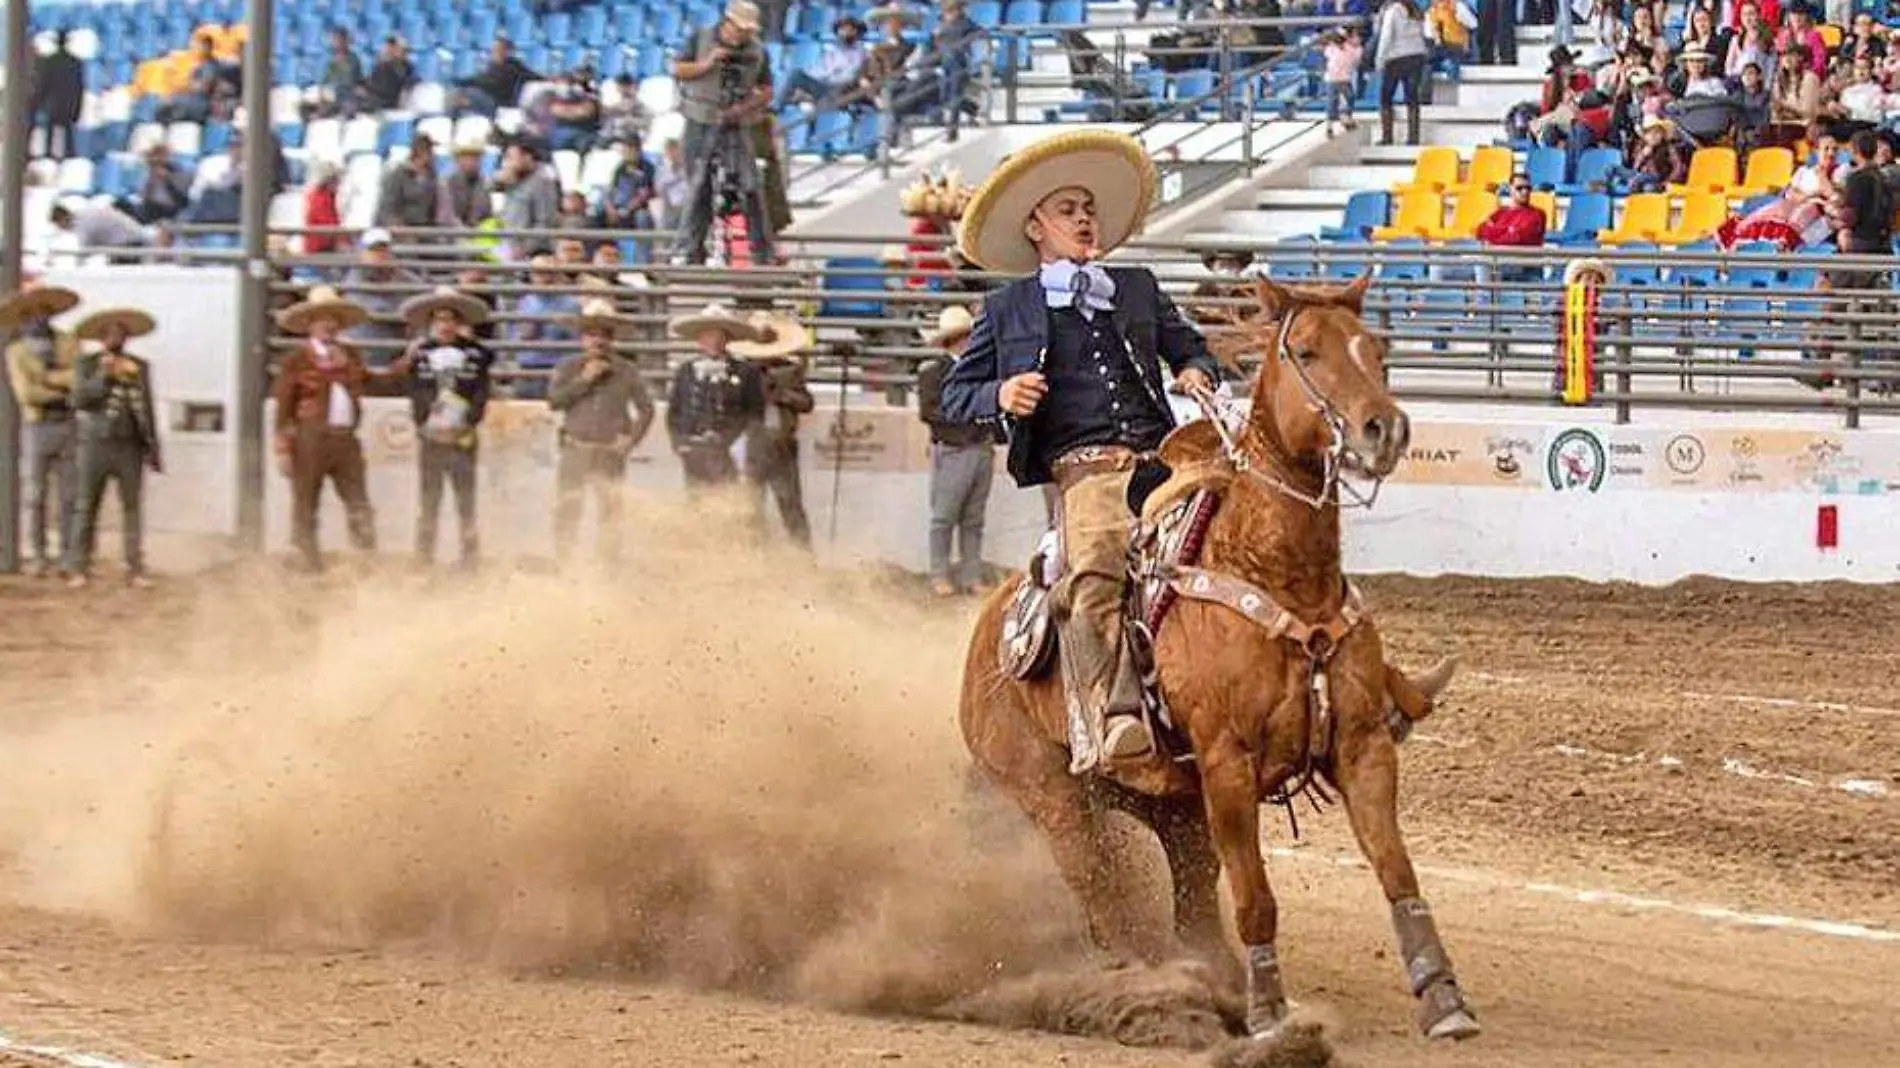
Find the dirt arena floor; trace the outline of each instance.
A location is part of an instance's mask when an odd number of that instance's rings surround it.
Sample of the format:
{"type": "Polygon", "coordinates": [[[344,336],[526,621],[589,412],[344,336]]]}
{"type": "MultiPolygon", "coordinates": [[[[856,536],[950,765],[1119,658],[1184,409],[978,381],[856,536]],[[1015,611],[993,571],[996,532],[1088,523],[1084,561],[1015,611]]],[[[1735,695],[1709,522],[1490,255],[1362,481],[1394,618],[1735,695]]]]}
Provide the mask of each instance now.
{"type": "MultiPolygon", "coordinates": [[[[311,586],[256,568],[174,580],[151,594],[0,581],[0,1065],[264,1066],[739,1065],[1200,1065],[1208,1053],[944,1020],[990,969],[1026,982],[1092,966],[1058,885],[1027,847],[987,868],[935,821],[958,769],[952,707],[969,605],[934,606],[900,590],[855,584],[821,606],[821,587],[725,589],[689,612],[653,591],[550,593],[551,579],[490,579],[473,600],[396,580],[372,598],[339,579],[311,586]]],[[[1404,751],[1408,834],[1451,952],[1488,1032],[1454,1049],[1417,1039],[1383,904],[1337,813],[1303,820],[1303,842],[1269,820],[1289,990],[1326,1023],[1339,1063],[1366,1066],[1900,1066],[1900,599],[1892,588],[1689,583],[1662,590],[1574,583],[1372,578],[1363,584],[1395,658],[1418,667],[1451,650],[1464,658],[1447,706],[1404,751]]]]}

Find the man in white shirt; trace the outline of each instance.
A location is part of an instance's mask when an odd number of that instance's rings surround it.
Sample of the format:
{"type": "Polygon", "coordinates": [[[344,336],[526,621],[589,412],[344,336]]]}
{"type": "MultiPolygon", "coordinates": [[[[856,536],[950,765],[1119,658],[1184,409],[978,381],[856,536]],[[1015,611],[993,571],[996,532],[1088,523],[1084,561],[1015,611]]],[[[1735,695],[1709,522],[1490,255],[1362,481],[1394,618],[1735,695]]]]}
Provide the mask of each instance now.
{"type": "Polygon", "coordinates": [[[856,77],[866,58],[866,50],[862,42],[866,31],[865,24],[856,17],[842,16],[833,23],[833,30],[836,39],[826,44],[816,67],[811,70],[794,70],[788,73],[776,106],[781,109],[806,99],[821,107],[855,83],[856,77]]]}

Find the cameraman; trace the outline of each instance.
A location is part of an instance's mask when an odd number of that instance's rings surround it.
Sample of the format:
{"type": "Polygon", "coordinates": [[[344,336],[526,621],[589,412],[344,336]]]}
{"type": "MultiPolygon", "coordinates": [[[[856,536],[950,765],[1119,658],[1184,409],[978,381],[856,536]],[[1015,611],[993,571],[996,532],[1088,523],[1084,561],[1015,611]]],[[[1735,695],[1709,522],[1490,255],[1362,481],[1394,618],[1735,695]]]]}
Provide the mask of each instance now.
{"type": "Polygon", "coordinates": [[[755,128],[768,121],[772,89],[768,57],[758,37],[759,11],[753,0],[730,0],[718,26],[697,32],[674,63],[681,112],[686,119],[683,155],[692,169],[683,223],[676,235],[675,254],[696,265],[706,262],[705,245],[717,202],[724,213],[727,196],[735,198],[746,219],[747,237],[754,263],[774,262],[773,234],[767,216],[754,147],[755,128]]]}

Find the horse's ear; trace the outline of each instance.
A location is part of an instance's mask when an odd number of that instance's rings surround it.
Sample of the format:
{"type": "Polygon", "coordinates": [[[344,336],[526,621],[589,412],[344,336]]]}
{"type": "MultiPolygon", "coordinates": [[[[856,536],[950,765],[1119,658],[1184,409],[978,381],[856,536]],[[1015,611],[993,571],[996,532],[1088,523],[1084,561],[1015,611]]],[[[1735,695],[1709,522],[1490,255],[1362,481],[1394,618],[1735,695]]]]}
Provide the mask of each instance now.
{"type": "Polygon", "coordinates": [[[1365,270],[1341,290],[1340,300],[1356,313],[1362,311],[1364,298],[1374,277],[1370,270],[1365,270]]]}
{"type": "Polygon", "coordinates": [[[1255,279],[1254,285],[1256,298],[1260,305],[1265,319],[1278,319],[1293,303],[1293,297],[1288,291],[1268,278],[1261,276],[1255,279]]]}

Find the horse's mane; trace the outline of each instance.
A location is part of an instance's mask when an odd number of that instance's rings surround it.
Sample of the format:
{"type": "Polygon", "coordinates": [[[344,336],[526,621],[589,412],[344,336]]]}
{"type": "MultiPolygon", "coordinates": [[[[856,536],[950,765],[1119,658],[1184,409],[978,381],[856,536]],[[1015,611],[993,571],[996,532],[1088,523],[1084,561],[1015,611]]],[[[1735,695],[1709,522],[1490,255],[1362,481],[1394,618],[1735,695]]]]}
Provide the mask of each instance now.
{"type": "Polygon", "coordinates": [[[1209,352],[1228,369],[1236,373],[1245,373],[1239,362],[1243,355],[1259,355],[1274,343],[1273,333],[1287,312],[1299,308],[1342,308],[1359,315],[1365,290],[1364,279],[1347,283],[1307,283],[1279,284],[1263,278],[1255,278],[1252,288],[1256,304],[1254,310],[1236,309],[1240,316],[1231,329],[1208,339],[1209,352]]]}

